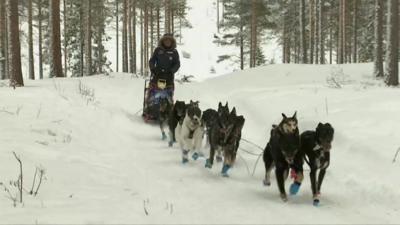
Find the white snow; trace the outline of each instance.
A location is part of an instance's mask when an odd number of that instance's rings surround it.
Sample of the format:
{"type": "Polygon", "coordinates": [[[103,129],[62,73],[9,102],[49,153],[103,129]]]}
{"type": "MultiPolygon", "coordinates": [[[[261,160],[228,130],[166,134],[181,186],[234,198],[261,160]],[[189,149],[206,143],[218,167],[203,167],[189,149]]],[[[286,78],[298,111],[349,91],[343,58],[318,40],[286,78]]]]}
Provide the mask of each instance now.
{"type": "MultiPolygon", "coordinates": [[[[400,134],[398,130],[400,108],[399,89],[386,87],[370,77],[373,64],[357,64],[344,66],[278,65],[257,68],[195,83],[177,86],[175,98],[200,100],[201,108],[216,107],[219,101],[227,101],[246,117],[243,137],[263,147],[268,142],[270,125],[279,122],[282,111],[288,114],[298,111],[301,130],[312,129],[320,122],[330,122],[336,129],[331,162],[322,190],[321,207],[312,206],[310,183],[307,175],[299,194],[285,203],[280,200],[275,179],[269,189],[261,185],[264,173],[262,160],[257,164],[255,175],[251,175],[257,157],[240,151],[237,163],[230,172],[231,177],[227,179],[220,176],[221,165],[216,164],[211,171],[204,168],[204,158],[184,166],[180,162],[180,150],[176,147],[170,149],[161,139],[161,134],[157,126],[145,124],[137,112],[141,109],[144,81],[125,74],[113,74],[109,76],[96,76],[80,79],[84,85],[95,90],[95,100],[89,102],[78,93],[79,79],[46,79],[42,81],[26,81],[26,87],[14,90],[8,87],[0,87],[0,117],[2,124],[0,139],[0,181],[7,185],[18,176],[17,163],[12,154],[14,150],[23,160],[25,189],[30,190],[35,166],[40,165],[46,169],[46,177],[37,197],[24,195],[24,204],[13,207],[5,192],[0,188],[0,213],[1,223],[12,224],[32,223],[63,224],[103,223],[176,224],[251,224],[259,223],[314,224],[375,224],[396,223],[400,222],[399,161],[392,163],[395,152],[400,146],[400,134]],[[346,78],[346,84],[340,89],[329,88],[325,79],[341,67],[347,76],[338,74],[335,78],[346,78]]],[[[259,155],[260,150],[243,142],[240,146],[259,155]]]]}

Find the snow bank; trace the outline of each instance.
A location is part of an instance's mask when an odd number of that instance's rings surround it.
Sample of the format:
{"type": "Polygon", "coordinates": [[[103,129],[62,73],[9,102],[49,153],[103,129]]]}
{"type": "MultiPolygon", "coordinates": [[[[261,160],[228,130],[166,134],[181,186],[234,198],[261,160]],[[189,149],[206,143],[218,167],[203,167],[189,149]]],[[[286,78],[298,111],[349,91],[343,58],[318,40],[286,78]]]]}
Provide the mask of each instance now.
{"type": "MultiPolygon", "coordinates": [[[[27,87],[14,90],[7,87],[0,87],[0,117],[2,124],[0,139],[0,182],[7,184],[11,180],[17,180],[18,170],[12,151],[21,156],[24,167],[26,189],[30,189],[35,166],[40,165],[46,169],[46,179],[36,198],[25,195],[24,205],[15,208],[2,192],[0,204],[0,217],[3,223],[191,223],[286,223],[291,224],[330,223],[395,223],[400,220],[400,200],[398,173],[400,165],[392,162],[395,152],[400,146],[400,135],[396,126],[400,122],[397,116],[400,112],[399,89],[384,87],[370,76],[371,64],[345,65],[346,66],[275,65],[238,72],[196,83],[177,85],[176,98],[186,100],[193,99],[200,100],[201,108],[216,107],[219,101],[227,101],[246,117],[243,137],[264,147],[272,124],[279,122],[282,111],[288,114],[298,111],[301,130],[312,129],[320,122],[330,122],[336,129],[331,165],[322,189],[321,207],[313,208],[308,175],[298,196],[291,197],[286,204],[280,200],[275,180],[270,188],[262,187],[262,181],[264,174],[262,162],[258,163],[253,177],[251,173],[258,157],[240,151],[237,164],[231,171],[231,178],[226,179],[218,175],[222,166],[216,165],[211,171],[204,168],[205,158],[184,166],[180,164],[180,153],[178,148],[169,149],[156,126],[144,124],[137,112],[141,109],[144,81],[125,74],[113,74],[109,77],[97,76],[80,79],[49,79],[41,81],[27,81],[27,87]],[[79,81],[94,93],[93,100],[88,100],[78,92],[79,81]],[[341,88],[331,88],[326,79],[333,76],[341,84],[341,88]]],[[[243,142],[241,147],[256,154],[261,152],[256,148],[243,142]]]]}

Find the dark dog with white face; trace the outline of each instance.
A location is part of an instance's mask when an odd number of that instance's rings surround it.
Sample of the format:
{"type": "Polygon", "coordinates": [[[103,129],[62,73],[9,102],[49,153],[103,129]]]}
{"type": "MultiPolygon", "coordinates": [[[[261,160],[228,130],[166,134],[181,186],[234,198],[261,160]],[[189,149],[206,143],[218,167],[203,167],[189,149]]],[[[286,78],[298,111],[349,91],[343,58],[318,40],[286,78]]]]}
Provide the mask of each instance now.
{"type": "Polygon", "coordinates": [[[174,142],[176,142],[175,132],[176,126],[177,128],[178,123],[182,124],[184,119],[186,115],[186,105],[184,101],[176,101],[173,107],[169,116],[168,124],[169,126],[169,146],[172,147],[174,142]]]}
{"type": "Polygon", "coordinates": [[[311,171],[310,174],[311,185],[313,196],[313,203],[316,207],[319,204],[319,200],[321,187],[328,167],[330,163],[330,151],[332,146],[332,142],[334,137],[334,128],[328,123],[323,124],[319,123],[315,131],[306,131],[301,134],[301,152],[306,158],[307,165],[308,163],[311,171]],[[317,181],[317,174],[319,170],[318,179],[317,181]]]}
{"type": "MultiPolygon", "coordinates": [[[[264,183],[267,187],[271,184],[270,177],[270,173],[275,165],[275,170],[278,187],[280,192],[280,196],[283,201],[287,201],[287,195],[285,189],[285,181],[288,176],[289,168],[297,165],[298,164],[302,165],[302,159],[300,154],[298,154],[300,147],[300,138],[296,113],[292,117],[288,117],[284,114],[282,114],[283,118],[281,122],[278,126],[274,125],[270,133],[270,139],[264,151],[263,158],[265,166],[266,172],[264,183]]],[[[298,179],[303,179],[300,175],[298,179]]]]}
{"type": "Polygon", "coordinates": [[[175,131],[175,135],[178,142],[182,150],[182,163],[186,164],[189,160],[188,156],[189,152],[193,152],[193,158],[196,159],[201,154],[200,149],[201,151],[201,146],[204,130],[201,119],[202,117],[202,112],[198,106],[198,102],[191,101],[187,108],[185,117],[181,125],[179,122],[175,131]]]}

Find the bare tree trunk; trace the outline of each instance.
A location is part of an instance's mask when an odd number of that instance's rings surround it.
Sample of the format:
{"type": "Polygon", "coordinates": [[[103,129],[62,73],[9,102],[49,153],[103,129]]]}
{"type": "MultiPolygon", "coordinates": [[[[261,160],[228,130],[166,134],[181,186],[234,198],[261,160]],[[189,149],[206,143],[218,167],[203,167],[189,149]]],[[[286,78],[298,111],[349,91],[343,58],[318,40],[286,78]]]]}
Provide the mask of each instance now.
{"type": "Polygon", "coordinates": [[[132,12],[132,8],[133,4],[134,4],[132,0],[128,0],[128,39],[129,57],[129,73],[133,73],[133,46],[132,21],[133,17],[132,12]]]}
{"type": "Polygon", "coordinates": [[[29,79],[35,80],[34,63],[33,44],[33,34],[32,17],[32,13],[33,9],[32,4],[32,0],[28,0],[28,39],[29,57],[29,79]]]}
{"type": "Polygon", "coordinates": [[[315,58],[315,64],[318,64],[319,62],[319,54],[320,52],[319,47],[320,42],[319,31],[319,22],[320,24],[319,17],[319,9],[318,11],[319,2],[322,0],[315,0],[314,15],[315,13],[315,28],[314,33],[315,31],[314,38],[314,47],[315,55],[314,60],[315,58]]]}
{"type": "Polygon", "coordinates": [[[136,7],[137,1],[135,0],[133,0],[132,11],[132,19],[133,17],[132,25],[133,23],[132,32],[132,48],[133,54],[132,61],[132,65],[133,71],[131,72],[136,74],[137,70],[137,56],[136,49],[137,51],[136,36],[137,36],[136,33],[136,7]]]}
{"type": "Polygon", "coordinates": [[[340,0],[339,5],[339,24],[338,45],[338,64],[343,64],[344,62],[344,37],[345,37],[344,33],[345,33],[343,13],[344,11],[344,6],[345,0],[340,0]]]}
{"type": "Polygon", "coordinates": [[[252,0],[251,3],[251,27],[250,54],[250,68],[255,67],[256,63],[256,59],[257,41],[257,17],[257,8],[256,1],[258,0],[252,0]]]}
{"type": "Polygon", "coordinates": [[[387,85],[391,86],[395,86],[399,85],[398,62],[398,55],[399,37],[398,33],[399,25],[399,12],[398,8],[399,6],[397,0],[388,0],[388,12],[387,43],[388,41],[387,48],[387,70],[386,81],[387,85]]]}
{"type": "Polygon", "coordinates": [[[160,8],[161,7],[157,6],[157,40],[160,40],[161,36],[160,35],[160,22],[161,18],[160,13],[160,8]]]}
{"type": "Polygon", "coordinates": [[[243,21],[239,22],[241,23],[240,30],[240,69],[243,70],[244,70],[244,45],[243,28],[244,28],[243,21]]]}
{"type": "Polygon", "coordinates": [[[128,72],[128,33],[127,29],[128,17],[128,7],[127,0],[123,0],[123,27],[122,32],[123,30],[122,49],[123,54],[122,58],[123,68],[123,72],[126,73],[128,72]]]}
{"type": "Polygon", "coordinates": [[[169,29],[171,29],[171,33],[174,34],[175,30],[174,15],[174,11],[173,7],[170,7],[170,17],[171,15],[170,24],[171,28],[169,29]]]}
{"type": "Polygon", "coordinates": [[[318,27],[319,33],[319,39],[320,61],[319,59],[320,64],[325,64],[325,42],[324,27],[325,23],[324,22],[324,5],[325,0],[319,0],[318,7],[319,17],[318,22],[319,20],[319,29],[318,27]]]}
{"type": "Polygon", "coordinates": [[[6,39],[5,37],[7,33],[6,32],[6,17],[5,4],[5,0],[0,0],[0,79],[3,80],[7,78],[6,69],[6,54],[5,56],[6,50],[5,51],[6,46],[6,39]]]}
{"type": "Polygon", "coordinates": [[[38,5],[37,3],[38,11],[38,43],[39,61],[39,78],[42,79],[43,79],[43,49],[42,44],[43,40],[42,35],[42,7],[41,0],[39,0],[38,5]]]}
{"type": "Polygon", "coordinates": [[[384,77],[383,60],[383,16],[384,4],[384,0],[375,0],[375,11],[374,32],[375,38],[374,53],[374,75],[377,77],[384,77]]]}
{"type": "Polygon", "coordinates": [[[347,21],[346,4],[346,0],[342,0],[342,11],[341,15],[342,19],[342,43],[343,41],[342,46],[343,56],[342,63],[347,63],[347,43],[347,21]]]}
{"type": "Polygon", "coordinates": [[[307,54],[306,37],[305,33],[306,31],[306,24],[305,19],[306,21],[305,14],[305,0],[300,0],[300,8],[299,6],[300,11],[299,15],[300,29],[300,47],[301,63],[307,63],[307,54]]]}
{"type": "Polygon", "coordinates": [[[219,23],[220,19],[219,16],[220,18],[220,0],[217,0],[216,7],[217,5],[217,30],[218,34],[220,31],[220,27],[219,23]]]}
{"type": "Polygon", "coordinates": [[[353,19],[353,46],[352,44],[353,50],[353,58],[352,56],[353,63],[357,63],[358,44],[358,8],[358,0],[353,0],[354,6],[353,14],[354,12],[353,19]]]}
{"type": "Polygon", "coordinates": [[[141,47],[140,51],[141,61],[141,67],[140,69],[142,77],[144,74],[144,43],[144,28],[143,24],[144,24],[143,12],[143,8],[141,8],[140,11],[140,19],[141,17],[140,23],[141,37],[140,41],[141,47]]]}
{"type": "Polygon", "coordinates": [[[153,52],[155,46],[154,45],[154,9],[152,3],[150,6],[150,52],[153,52]]]}
{"type": "Polygon", "coordinates": [[[66,0],[63,0],[63,16],[64,38],[64,44],[63,48],[64,52],[64,76],[67,77],[68,77],[68,63],[67,65],[68,57],[67,40],[66,38],[67,34],[66,35],[67,27],[67,13],[66,0]]]}
{"type": "Polygon", "coordinates": [[[116,8],[116,72],[119,72],[119,0],[115,0],[116,8]]]}
{"type": "Polygon", "coordinates": [[[15,87],[16,86],[24,86],[23,77],[22,78],[21,59],[20,47],[19,24],[18,1],[12,0],[7,0],[7,6],[8,28],[8,39],[9,51],[10,55],[9,56],[10,84],[15,87]]]}
{"type": "Polygon", "coordinates": [[[80,76],[83,77],[84,75],[84,53],[85,49],[84,30],[85,29],[84,24],[84,3],[85,0],[81,0],[80,15],[80,52],[80,76]]]}
{"type": "Polygon", "coordinates": [[[50,9],[49,9],[51,20],[51,56],[52,60],[51,67],[51,77],[64,77],[63,74],[61,59],[62,58],[61,49],[61,45],[60,24],[60,0],[50,0],[50,9]]]}
{"type": "Polygon", "coordinates": [[[149,23],[148,4],[146,1],[144,4],[144,58],[144,71],[146,77],[148,74],[148,68],[149,50],[149,23]]]}
{"type": "Polygon", "coordinates": [[[170,8],[171,6],[171,0],[164,0],[165,2],[165,30],[164,28],[165,33],[171,33],[171,20],[170,22],[171,17],[170,12],[171,12],[170,8]]]}
{"type": "Polygon", "coordinates": [[[86,76],[88,76],[92,75],[92,42],[91,44],[92,38],[92,32],[91,27],[92,23],[91,8],[92,7],[91,0],[86,0],[86,11],[85,16],[86,20],[85,23],[86,27],[85,38],[85,64],[85,72],[86,76]]]}
{"type": "Polygon", "coordinates": [[[312,64],[314,63],[314,50],[315,26],[315,9],[314,11],[315,5],[315,0],[310,0],[310,20],[310,35],[309,33],[310,39],[309,47],[310,49],[310,56],[309,63],[312,64]]]}

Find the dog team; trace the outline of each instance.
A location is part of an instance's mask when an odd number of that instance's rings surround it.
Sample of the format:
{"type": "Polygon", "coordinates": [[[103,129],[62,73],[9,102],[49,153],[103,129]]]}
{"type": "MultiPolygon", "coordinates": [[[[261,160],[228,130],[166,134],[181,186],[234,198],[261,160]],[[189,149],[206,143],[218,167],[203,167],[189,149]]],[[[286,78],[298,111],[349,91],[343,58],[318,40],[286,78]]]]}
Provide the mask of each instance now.
{"type": "MultiPolygon", "coordinates": [[[[160,108],[159,123],[163,140],[169,138],[168,143],[171,148],[176,141],[182,150],[182,164],[188,163],[190,153],[192,159],[196,160],[203,155],[201,148],[204,136],[210,149],[209,156],[204,166],[211,169],[215,160],[219,163],[223,161],[221,175],[229,178],[228,171],[234,165],[241,138],[241,134],[245,123],[245,118],[237,113],[235,107],[230,111],[228,103],[224,105],[220,102],[217,110],[209,109],[202,112],[199,106],[199,102],[192,101],[188,104],[182,101],[177,101],[174,105],[169,101],[160,101],[160,108]],[[165,125],[169,127],[169,135],[167,136],[164,129],[165,125]]],[[[297,195],[304,177],[303,172],[303,165],[305,161],[310,167],[310,179],[314,205],[318,206],[320,202],[321,187],[327,169],[330,163],[330,152],[334,135],[334,128],[328,123],[319,123],[316,129],[312,131],[305,131],[300,135],[296,112],[291,118],[282,113],[282,121],[277,125],[273,125],[270,134],[270,138],[263,153],[263,158],[265,169],[264,186],[271,186],[271,171],[275,167],[275,174],[281,198],[285,203],[288,199],[285,187],[285,181],[288,177],[290,172],[293,181],[288,192],[292,195],[297,195]]]]}

